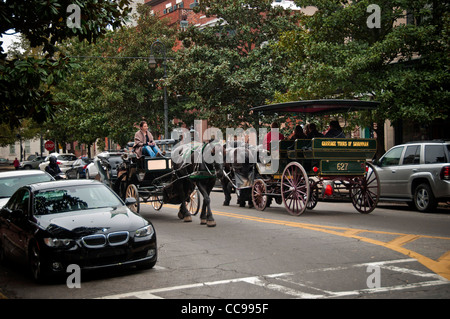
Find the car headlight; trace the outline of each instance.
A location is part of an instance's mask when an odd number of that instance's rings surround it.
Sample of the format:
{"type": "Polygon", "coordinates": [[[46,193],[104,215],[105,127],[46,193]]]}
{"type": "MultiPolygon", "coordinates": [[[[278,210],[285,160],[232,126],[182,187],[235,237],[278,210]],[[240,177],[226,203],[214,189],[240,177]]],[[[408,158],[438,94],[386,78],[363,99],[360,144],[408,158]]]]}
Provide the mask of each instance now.
{"type": "Polygon", "coordinates": [[[49,238],[44,238],[44,242],[47,246],[55,248],[63,248],[68,247],[72,244],[73,240],[71,239],[67,239],[49,238]]]}
{"type": "Polygon", "coordinates": [[[143,239],[147,239],[154,235],[154,230],[152,226],[153,225],[148,225],[146,226],[141,228],[135,231],[135,236],[134,236],[136,240],[143,239]]]}

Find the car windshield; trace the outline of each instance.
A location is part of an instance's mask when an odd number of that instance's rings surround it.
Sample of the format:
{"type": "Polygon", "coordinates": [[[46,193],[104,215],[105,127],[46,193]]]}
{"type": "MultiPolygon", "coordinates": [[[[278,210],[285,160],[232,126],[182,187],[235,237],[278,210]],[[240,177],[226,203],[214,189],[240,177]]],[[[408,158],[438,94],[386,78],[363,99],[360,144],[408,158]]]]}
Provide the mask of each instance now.
{"type": "Polygon", "coordinates": [[[84,185],[82,186],[72,186],[36,192],[35,195],[34,205],[35,215],[55,214],[69,211],[95,209],[100,208],[111,207],[116,208],[123,205],[123,204],[120,200],[113,192],[103,185],[84,185]]]}
{"type": "Polygon", "coordinates": [[[6,177],[0,179],[0,198],[11,197],[14,192],[21,187],[29,184],[41,182],[45,182],[53,180],[52,177],[47,174],[38,174],[34,175],[20,176],[6,177]]]}

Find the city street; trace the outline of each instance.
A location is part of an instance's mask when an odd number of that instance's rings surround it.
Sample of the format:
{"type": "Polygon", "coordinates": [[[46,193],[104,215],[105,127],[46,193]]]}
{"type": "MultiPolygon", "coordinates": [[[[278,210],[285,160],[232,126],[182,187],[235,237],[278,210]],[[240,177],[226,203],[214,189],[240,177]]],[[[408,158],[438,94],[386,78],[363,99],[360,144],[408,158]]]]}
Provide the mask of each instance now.
{"type": "MultiPolygon", "coordinates": [[[[185,223],[177,218],[177,206],[165,204],[160,211],[154,211],[149,204],[141,204],[141,214],[154,223],[158,239],[159,259],[154,269],[142,271],[131,269],[120,269],[82,274],[80,288],[69,288],[64,281],[40,285],[36,284],[19,268],[9,265],[0,267],[0,292],[3,298],[40,298],[44,299],[59,298],[93,299],[100,298],[135,299],[241,299],[333,299],[337,298],[352,299],[368,298],[372,299],[410,299],[419,298],[448,299],[450,294],[450,210],[445,207],[430,215],[408,210],[407,205],[382,203],[369,215],[358,214],[350,203],[340,202],[319,202],[315,209],[297,217],[289,215],[282,206],[276,204],[262,212],[236,205],[234,194],[231,206],[222,206],[223,196],[222,192],[212,192],[212,206],[217,225],[214,229],[199,224],[199,216],[194,217],[192,223],[185,223]]],[[[187,301],[180,306],[189,306],[187,301]]]]}
{"type": "Polygon", "coordinates": [[[56,310],[53,302],[94,303],[102,306],[64,308],[102,317],[118,314],[116,301],[145,304],[145,316],[165,318],[251,316],[275,319],[314,314],[335,316],[356,311],[345,304],[345,300],[395,300],[395,307],[364,307],[365,311],[407,316],[419,307],[400,307],[398,300],[449,300],[450,296],[450,114],[448,37],[450,2],[437,1],[253,0],[209,0],[41,1],[0,1],[0,101],[0,299],[4,315],[8,307],[35,315],[56,310]],[[236,193],[228,194],[230,190],[251,194],[246,207],[240,207],[236,193]],[[25,302],[40,305],[16,309],[14,302],[25,302]],[[208,210],[190,215],[198,204],[208,210]],[[331,307],[317,307],[317,302],[334,302],[331,307]]]}

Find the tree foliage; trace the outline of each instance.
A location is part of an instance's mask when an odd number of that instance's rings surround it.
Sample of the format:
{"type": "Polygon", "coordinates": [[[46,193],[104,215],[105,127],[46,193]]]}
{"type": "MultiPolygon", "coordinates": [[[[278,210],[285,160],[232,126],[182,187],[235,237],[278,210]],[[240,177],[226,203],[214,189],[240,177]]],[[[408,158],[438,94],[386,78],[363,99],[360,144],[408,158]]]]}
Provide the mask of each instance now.
{"type": "Polygon", "coordinates": [[[278,94],[276,100],[280,101],[317,98],[352,98],[373,99],[381,102],[381,106],[373,115],[372,121],[378,122],[378,133],[382,134],[382,123],[387,119],[393,121],[405,119],[423,123],[448,116],[449,112],[449,44],[448,40],[449,28],[449,4],[439,1],[379,0],[343,1],[335,0],[296,0],[296,4],[303,7],[314,6],[318,9],[313,16],[301,16],[299,27],[295,30],[284,34],[277,46],[280,51],[288,55],[291,62],[287,79],[290,92],[278,94]],[[368,22],[373,11],[368,10],[370,4],[377,4],[381,10],[379,27],[370,28],[368,22]]]}
{"type": "Polygon", "coordinates": [[[61,42],[73,36],[77,36],[81,40],[94,41],[107,31],[107,27],[117,28],[121,26],[130,11],[129,0],[112,1],[108,0],[88,0],[84,1],[64,0],[55,0],[41,1],[37,0],[25,1],[3,0],[0,4],[0,34],[13,31],[22,34],[29,42],[31,47],[41,47],[41,56],[18,56],[8,57],[1,48],[0,55],[0,110],[2,115],[0,122],[8,124],[12,127],[18,127],[23,118],[31,118],[39,123],[44,122],[48,116],[53,114],[55,107],[53,96],[50,88],[56,84],[63,81],[74,66],[68,58],[58,52],[56,44],[61,42]],[[67,18],[71,15],[67,11],[67,7],[73,4],[78,5],[81,13],[80,28],[70,28],[67,24],[67,18]]]}
{"type": "Polygon", "coordinates": [[[161,37],[169,52],[174,44],[175,29],[167,27],[167,23],[154,16],[149,15],[149,8],[145,6],[139,6],[140,15],[135,26],[129,26],[107,33],[94,44],[73,39],[64,43],[61,48],[72,60],[76,60],[79,66],[67,79],[64,83],[59,84],[55,93],[56,99],[63,107],[59,108],[53,121],[48,123],[49,130],[55,134],[55,138],[68,142],[77,141],[91,145],[97,138],[109,137],[122,146],[132,139],[136,130],[135,126],[141,119],[146,119],[152,132],[156,135],[163,132],[163,111],[162,92],[159,79],[163,77],[162,68],[151,69],[147,60],[151,53],[151,44],[161,37]],[[58,130],[58,126],[70,132],[70,136],[65,136],[65,130],[58,130]]]}
{"type": "Polygon", "coordinates": [[[293,12],[272,6],[272,1],[263,0],[245,1],[223,0],[213,0],[209,1],[201,1],[199,6],[194,9],[198,12],[205,12],[207,17],[216,17],[217,21],[209,26],[201,27],[191,26],[179,36],[185,47],[177,52],[177,56],[171,67],[168,81],[171,92],[183,98],[179,102],[187,112],[181,118],[188,124],[195,118],[208,119],[208,123],[220,128],[252,124],[256,119],[249,118],[249,108],[255,106],[264,104],[267,100],[272,98],[275,91],[283,91],[284,85],[280,74],[286,65],[282,55],[274,56],[269,43],[277,41],[282,32],[294,29],[296,20],[293,12]]]}

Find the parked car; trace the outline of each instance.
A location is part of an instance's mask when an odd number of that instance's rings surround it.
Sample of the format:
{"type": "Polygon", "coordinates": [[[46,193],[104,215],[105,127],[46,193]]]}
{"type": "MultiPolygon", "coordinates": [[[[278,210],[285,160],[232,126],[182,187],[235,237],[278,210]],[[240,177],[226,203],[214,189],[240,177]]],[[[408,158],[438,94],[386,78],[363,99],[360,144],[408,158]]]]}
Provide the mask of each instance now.
{"type": "Polygon", "coordinates": [[[431,141],[427,142],[413,142],[396,146],[392,148],[377,161],[374,162],[380,179],[380,198],[384,200],[406,201],[410,207],[414,207],[423,212],[430,212],[436,209],[438,202],[450,201],[450,142],[436,141],[431,141]]]}
{"type": "Polygon", "coordinates": [[[13,170],[15,171],[4,172],[0,172],[0,208],[4,206],[15,191],[21,187],[28,184],[49,181],[53,180],[55,179],[46,172],[38,171],[25,171],[13,170]]]}
{"type": "Polygon", "coordinates": [[[21,162],[19,168],[22,169],[39,169],[39,165],[43,162],[45,161],[46,157],[42,156],[35,156],[31,159],[29,159],[25,161],[21,162]]]}
{"type": "Polygon", "coordinates": [[[66,170],[72,167],[73,162],[78,158],[73,154],[68,153],[64,154],[54,153],[50,153],[45,159],[45,161],[40,164],[39,165],[39,169],[45,171],[46,166],[49,164],[49,158],[52,156],[56,157],[57,161],[58,164],[62,172],[65,173],[66,170]]]}
{"type": "Polygon", "coordinates": [[[3,158],[0,158],[0,166],[3,166],[12,165],[12,162],[7,159],[3,158]]]}
{"type": "Polygon", "coordinates": [[[66,274],[68,265],[75,264],[79,266],[81,271],[123,265],[135,265],[142,268],[152,268],[157,262],[157,247],[155,230],[151,222],[132,212],[126,205],[135,203],[135,199],[129,198],[124,202],[110,189],[99,181],[81,180],[66,180],[27,185],[17,190],[8,202],[0,211],[0,250],[4,256],[27,263],[35,280],[41,281],[53,276],[66,274]]]}
{"type": "Polygon", "coordinates": [[[86,169],[89,164],[92,163],[93,160],[89,158],[86,157],[82,157],[78,159],[72,164],[72,167],[66,170],[65,174],[68,179],[75,179],[86,178],[86,169]]]}
{"type": "MultiPolygon", "coordinates": [[[[111,178],[116,178],[117,176],[117,169],[119,165],[123,162],[122,155],[125,153],[118,151],[105,151],[99,154],[95,157],[101,158],[105,161],[108,162],[111,167],[111,178]]],[[[89,164],[86,168],[86,179],[95,179],[98,174],[98,169],[95,163],[96,158],[94,158],[93,162],[89,164]]]]}

